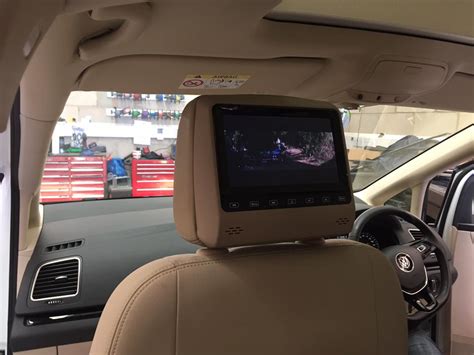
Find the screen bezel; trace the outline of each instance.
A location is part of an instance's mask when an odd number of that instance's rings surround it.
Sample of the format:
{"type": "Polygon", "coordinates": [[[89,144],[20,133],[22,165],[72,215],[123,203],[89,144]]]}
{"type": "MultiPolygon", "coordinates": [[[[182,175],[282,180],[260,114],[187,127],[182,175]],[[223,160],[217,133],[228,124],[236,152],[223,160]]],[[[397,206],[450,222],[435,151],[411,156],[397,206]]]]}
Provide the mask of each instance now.
{"type": "Polygon", "coordinates": [[[346,193],[350,192],[346,155],[340,114],[336,109],[269,106],[245,105],[221,104],[215,104],[212,109],[213,116],[216,158],[219,182],[219,187],[221,196],[243,195],[262,196],[294,193],[321,192],[341,192],[346,193]],[[338,182],[329,184],[325,183],[321,183],[308,185],[282,185],[277,187],[273,186],[265,187],[260,186],[250,187],[231,187],[229,183],[227,154],[226,153],[224,130],[224,115],[246,116],[244,115],[306,118],[311,117],[329,119],[331,125],[336,153],[336,160],[338,176],[338,182]]]}

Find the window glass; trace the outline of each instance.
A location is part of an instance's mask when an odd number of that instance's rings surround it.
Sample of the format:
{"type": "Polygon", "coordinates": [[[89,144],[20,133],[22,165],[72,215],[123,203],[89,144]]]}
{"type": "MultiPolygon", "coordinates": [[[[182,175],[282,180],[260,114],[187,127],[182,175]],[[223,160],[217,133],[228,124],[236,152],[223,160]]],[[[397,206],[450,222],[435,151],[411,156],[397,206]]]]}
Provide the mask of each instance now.
{"type": "Polygon", "coordinates": [[[432,179],[429,183],[427,187],[423,203],[423,211],[422,215],[425,222],[428,223],[436,223],[440,215],[441,209],[453,175],[453,170],[448,170],[437,176],[432,179]]]}
{"type": "Polygon", "coordinates": [[[386,201],[385,205],[396,207],[402,209],[406,211],[410,211],[411,205],[412,194],[412,190],[413,189],[409,188],[392,197],[392,198],[386,201]]]}
{"type": "Polygon", "coordinates": [[[394,106],[371,106],[347,112],[345,122],[344,120],[346,140],[354,191],[362,190],[377,180],[418,155],[434,146],[454,133],[461,130],[474,123],[474,113],[467,113],[394,106]]]}
{"type": "MultiPolygon", "coordinates": [[[[72,92],[56,125],[44,170],[39,199],[44,203],[111,198],[173,196],[174,164],[178,123],[185,105],[196,96],[177,94],[155,94],[104,92],[72,92]]],[[[341,110],[354,192],[362,189],[412,158],[459,130],[474,122],[474,114],[441,111],[392,106],[373,106],[350,111],[341,110]]]]}

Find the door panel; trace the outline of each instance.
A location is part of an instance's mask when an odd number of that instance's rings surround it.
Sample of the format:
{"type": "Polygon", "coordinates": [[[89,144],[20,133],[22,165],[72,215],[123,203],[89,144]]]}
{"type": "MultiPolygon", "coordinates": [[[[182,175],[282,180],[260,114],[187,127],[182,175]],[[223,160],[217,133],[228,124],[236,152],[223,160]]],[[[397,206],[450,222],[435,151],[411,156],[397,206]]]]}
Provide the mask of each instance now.
{"type": "Polygon", "coordinates": [[[445,188],[444,196],[441,196],[442,189],[430,189],[430,184],[425,195],[423,214],[424,220],[434,226],[447,244],[453,256],[453,265],[457,271],[457,276],[453,285],[450,299],[448,304],[440,310],[436,317],[436,342],[444,355],[474,355],[474,162],[470,161],[457,167],[452,171],[446,172],[435,181],[435,185],[445,188]]]}
{"type": "MultiPolygon", "coordinates": [[[[474,355],[474,349],[474,166],[471,162],[456,170],[454,178],[441,213],[441,217],[437,224],[438,228],[443,231],[442,235],[453,254],[453,262],[458,273],[458,277],[452,288],[450,315],[446,314],[451,324],[450,334],[451,346],[451,355],[474,355]]],[[[440,322],[439,327],[443,328],[444,324],[440,322]]],[[[447,318],[439,318],[440,321],[447,318]]]]}
{"type": "Polygon", "coordinates": [[[452,227],[452,233],[454,244],[454,264],[458,272],[458,278],[452,289],[452,312],[451,317],[452,347],[452,355],[462,355],[467,354],[472,355],[474,352],[474,232],[458,230],[456,227],[452,227]]]}

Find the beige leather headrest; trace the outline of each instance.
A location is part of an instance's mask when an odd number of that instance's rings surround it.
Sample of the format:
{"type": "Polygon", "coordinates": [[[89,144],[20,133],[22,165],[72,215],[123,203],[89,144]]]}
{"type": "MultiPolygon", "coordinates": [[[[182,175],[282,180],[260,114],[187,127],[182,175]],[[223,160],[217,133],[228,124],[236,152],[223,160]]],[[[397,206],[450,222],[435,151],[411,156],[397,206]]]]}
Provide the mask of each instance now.
{"type": "MultiPolygon", "coordinates": [[[[338,109],[327,103],[288,97],[253,95],[240,95],[234,96],[226,95],[224,96],[201,96],[192,101],[186,106],[181,119],[178,132],[175,179],[174,216],[178,233],[185,239],[191,242],[213,248],[238,246],[278,242],[301,241],[346,234],[350,232],[355,216],[353,197],[349,203],[336,205],[235,212],[225,212],[221,207],[212,109],[215,104],[231,104],[315,108],[338,109]]],[[[348,167],[346,156],[345,162],[348,167]]]]}

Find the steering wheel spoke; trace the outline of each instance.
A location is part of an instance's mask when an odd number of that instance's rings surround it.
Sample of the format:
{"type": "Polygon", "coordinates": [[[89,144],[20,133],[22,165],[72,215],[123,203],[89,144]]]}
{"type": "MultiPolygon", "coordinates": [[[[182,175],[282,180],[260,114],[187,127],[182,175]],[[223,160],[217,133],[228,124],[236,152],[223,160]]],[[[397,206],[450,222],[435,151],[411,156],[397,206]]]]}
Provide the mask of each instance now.
{"type": "Polygon", "coordinates": [[[405,298],[408,303],[420,311],[426,312],[430,312],[434,310],[437,306],[438,302],[435,296],[429,288],[429,287],[425,286],[424,288],[415,294],[411,295],[405,295],[405,298]]]}
{"type": "Polygon", "coordinates": [[[405,244],[405,245],[413,248],[417,250],[420,254],[423,260],[424,260],[430,257],[432,253],[434,253],[437,249],[435,245],[428,240],[424,238],[423,239],[417,240],[416,241],[405,244]]]}

